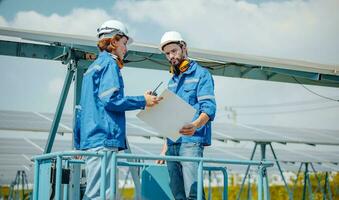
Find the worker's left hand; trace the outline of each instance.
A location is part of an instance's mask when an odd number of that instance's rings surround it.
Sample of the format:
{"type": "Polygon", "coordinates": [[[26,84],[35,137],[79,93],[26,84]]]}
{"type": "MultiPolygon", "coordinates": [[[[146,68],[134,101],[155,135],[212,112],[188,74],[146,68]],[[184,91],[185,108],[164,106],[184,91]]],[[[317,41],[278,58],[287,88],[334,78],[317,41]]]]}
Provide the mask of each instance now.
{"type": "Polygon", "coordinates": [[[179,131],[180,134],[181,132],[181,134],[190,136],[194,134],[196,130],[197,127],[193,124],[191,123],[189,124],[187,124],[182,127],[179,131]]]}

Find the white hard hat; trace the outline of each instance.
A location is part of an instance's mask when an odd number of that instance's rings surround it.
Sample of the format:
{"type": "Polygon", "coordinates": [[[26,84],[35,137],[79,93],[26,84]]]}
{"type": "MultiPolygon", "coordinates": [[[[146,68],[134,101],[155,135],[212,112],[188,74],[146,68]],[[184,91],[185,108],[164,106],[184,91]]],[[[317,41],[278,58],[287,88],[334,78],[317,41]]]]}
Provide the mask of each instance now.
{"type": "Polygon", "coordinates": [[[113,36],[117,34],[125,36],[128,38],[128,44],[132,43],[133,41],[133,40],[128,33],[127,27],[121,22],[117,20],[109,20],[105,22],[97,29],[97,35],[99,39],[107,38],[111,38],[113,36]]]}
{"type": "Polygon", "coordinates": [[[170,43],[177,42],[182,42],[186,43],[185,42],[180,33],[175,31],[167,31],[169,32],[165,32],[161,39],[160,44],[160,50],[163,51],[163,47],[168,44],[170,43]]]}

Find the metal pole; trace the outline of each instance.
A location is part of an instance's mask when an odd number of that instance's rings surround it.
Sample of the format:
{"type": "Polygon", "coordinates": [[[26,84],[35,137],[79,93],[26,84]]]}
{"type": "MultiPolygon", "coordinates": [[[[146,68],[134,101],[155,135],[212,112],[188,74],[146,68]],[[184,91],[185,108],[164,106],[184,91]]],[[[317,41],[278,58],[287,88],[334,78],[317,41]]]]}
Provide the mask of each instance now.
{"type": "Polygon", "coordinates": [[[317,187],[315,192],[316,194],[320,187],[321,192],[324,193],[323,190],[323,188],[321,186],[321,182],[316,170],[315,169],[312,162],[311,164],[310,162],[310,165],[314,173],[317,180],[317,187]]]}
{"type": "Polygon", "coordinates": [[[262,189],[263,185],[263,166],[261,165],[259,166],[258,175],[258,187],[257,185],[258,189],[257,187],[258,191],[258,200],[262,200],[262,196],[263,188],[262,189]]]}
{"type": "Polygon", "coordinates": [[[325,173],[325,177],[324,188],[323,196],[323,200],[326,200],[327,196],[327,181],[326,183],[327,177],[327,173],[325,173]]]}
{"type": "Polygon", "coordinates": [[[298,170],[296,178],[294,182],[294,184],[292,192],[292,197],[294,194],[294,192],[297,186],[297,182],[300,174],[303,163],[301,163],[298,170]]]}
{"type": "Polygon", "coordinates": [[[285,187],[290,199],[291,200],[293,199],[293,197],[292,193],[289,188],[285,178],[282,171],[281,167],[276,155],[271,143],[269,143],[269,145],[270,147],[275,160],[281,176],[283,180],[285,187]]]}
{"type": "MultiPolygon", "coordinates": [[[[69,184],[64,184],[63,195],[63,200],[67,200],[68,199],[68,195],[69,191],[68,192],[69,188],[69,184]]],[[[69,169],[69,161],[67,160],[66,159],[65,164],[66,168],[69,169]]]]}
{"type": "MultiPolygon", "coordinates": [[[[269,186],[268,179],[267,170],[264,166],[263,173],[264,189],[264,199],[266,200],[270,199],[269,186]]],[[[266,159],[266,143],[262,143],[260,144],[261,150],[261,161],[265,161],[266,159]]]]}
{"type": "Polygon", "coordinates": [[[62,172],[62,158],[61,156],[57,156],[56,169],[56,181],[55,188],[56,186],[55,195],[55,199],[61,199],[61,188],[62,172]]]}
{"type": "Polygon", "coordinates": [[[208,178],[209,182],[208,187],[208,200],[211,200],[211,195],[212,191],[211,186],[211,180],[212,182],[211,177],[211,170],[209,170],[208,173],[208,178]]]}
{"type": "Polygon", "coordinates": [[[224,187],[223,200],[227,200],[228,198],[228,174],[225,168],[223,171],[222,169],[222,172],[224,176],[224,187]]]}
{"type": "MultiPolygon", "coordinates": [[[[135,199],[140,200],[141,200],[141,190],[140,177],[138,173],[138,171],[136,167],[130,167],[131,174],[135,187],[135,199]]],[[[130,153],[131,155],[131,149],[129,145],[128,139],[126,137],[126,141],[127,149],[123,151],[126,153],[130,153]]],[[[127,159],[128,163],[129,162],[133,161],[133,159],[127,159]]]]}
{"type": "Polygon", "coordinates": [[[305,200],[306,198],[306,193],[307,183],[308,169],[308,163],[304,163],[305,165],[304,178],[304,182],[303,191],[302,200],[305,200]]]}
{"type": "Polygon", "coordinates": [[[197,185],[198,189],[197,198],[198,200],[202,200],[203,193],[202,189],[203,191],[203,161],[199,161],[198,170],[198,178],[197,183],[198,181],[197,185]]]}
{"type": "Polygon", "coordinates": [[[21,171],[21,177],[22,181],[21,179],[22,187],[22,199],[24,200],[25,195],[24,194],[25,191],[24,186],[24,171],[21,171]]]}
{"type": "MultiPolygon", "coordinates": [[[[88,68],[89,66],[89,64],[86,65],[80,68],[79,64],[75,69],[74,82],[74,93],[73,110],[73,127],[75,126],[76,114],[76,106],[80,104],[81,94],[82,85],[83,75],[85,71],[84,67],[85,68],[88,68]]],[[[72,144],[74,144],[74,137],[72,137],[72,144]]]]}
{"type": "MultiPolygon", "coordinates": [[[[250,168],[252,166],[248,165],[248,167],[247,167],[245,175],[242,181],[242,184],[241,184],[239,192],[236,199],[239,200],[244,186],[246,179],[247,176],[250,168]]],[[[255,145],[252,151],[252,153],[250,159],[251,160],[253,160],[254,155],[256,150],[257,144],[257,142],[255,142],[255,145]]]]}
{"type": "Polygon", "coordinates": [[[116,155],[117,153],[118,152],[114,151],[112,153],[112,161],[111,172],[111,176],[110,180],[111,184],[110,190],[111,190],[110,196],[110,200],[115,200],[117,195],[116,194],[117,190],[116,192],[116,181],[117,165],[117,159],[116,155]]]}
{"type": "Polygon", "coordinates": [[[248,200],[252,200],[251,184],[251,174],[248,174],[248,187],[247,198],[248,200]]]}
{"type": "Polygon", "coordinates": [[[39,162],[36,158],[36,160],[34,160],[34,183],[33,196],[33,200],[38,200],[38,196],[39,184],[39,162]]]}
{"type": "Polygon", "coordinates": [[[73,60],[71,60],[71,62],[69,65],[67,73],[63,87],[61,94],[56,110],[52,124],[49,134],[47,142],[44,150],[44,154],[50,153],[52,149],[54,142],[56,134],[61,117],[62,113],[67,97],[72,80],[74,72],[73,67],[75,66],[76,68],[76,62],[73,60]]]}

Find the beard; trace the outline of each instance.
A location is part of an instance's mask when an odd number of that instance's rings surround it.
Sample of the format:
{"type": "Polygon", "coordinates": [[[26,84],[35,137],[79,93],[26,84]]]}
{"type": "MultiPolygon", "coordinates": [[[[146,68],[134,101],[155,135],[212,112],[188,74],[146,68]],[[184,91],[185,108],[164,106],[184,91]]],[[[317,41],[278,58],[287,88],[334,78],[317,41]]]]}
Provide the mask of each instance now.
{"type": "Polygon", "coordinates": [[[174,58],[169,61],[170,64],[174,67],[179,67],[181,63],[185,60],[182,56],[181,58],[174,58]]]}

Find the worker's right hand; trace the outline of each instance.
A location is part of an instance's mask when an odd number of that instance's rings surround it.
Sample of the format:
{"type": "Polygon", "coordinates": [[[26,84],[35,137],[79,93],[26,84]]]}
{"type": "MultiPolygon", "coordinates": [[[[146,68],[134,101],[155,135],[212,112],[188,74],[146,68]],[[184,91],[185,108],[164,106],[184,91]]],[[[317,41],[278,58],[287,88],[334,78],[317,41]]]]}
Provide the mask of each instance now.
{"type": "MultiPolygon", "coordinates": [[[[165,141],[162,147],[161,151],[160,156],[165,156],[168,148],[167,145],[166,141],[165,141]]],[[[165,164],[165,160],[156,160],[155,163],[158,164],[165,164]]]]}
{"type": "Polygon", "coordinates": [[[73,159],[78,160],[84,160],[84,156],[78,155],[77,155],[73,157],[75,158],[73,159]]]}
{"type": "MultiPolygon", "coordinates": [[[[156,160],[155,163],[157,164],[161,164],[159,165],[165,164],[165,160],[156,160]]],[[[164,156],[165,156],[165,152],[164,154],[163,152],[159,155],[164,156]]]]}
{"type": "Polygon", "coordinates": [[[144,95],[146,103],[147,108],[148,107],[152,107],[157,104],[164,98],[160,97],[159,97],[148,94],[150,93],[145,93],[144,95]]]}

